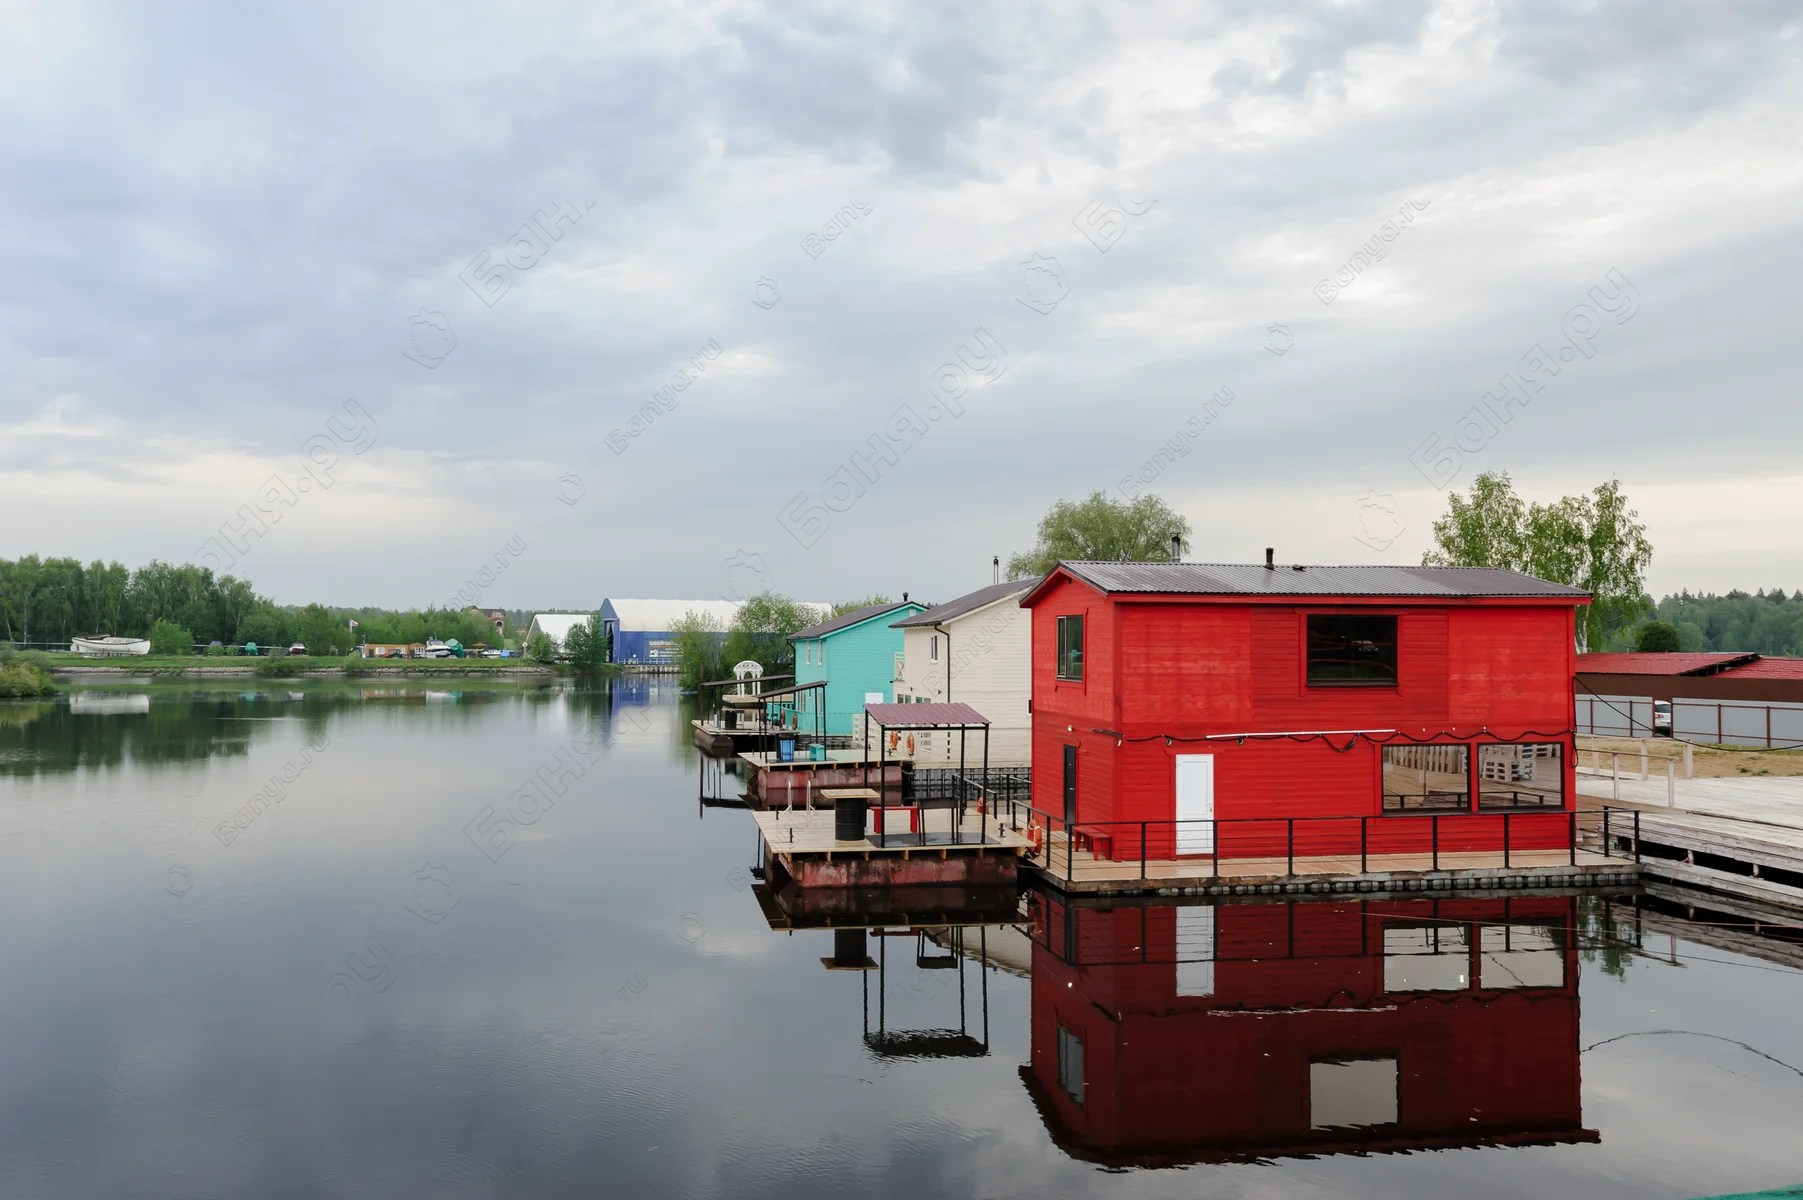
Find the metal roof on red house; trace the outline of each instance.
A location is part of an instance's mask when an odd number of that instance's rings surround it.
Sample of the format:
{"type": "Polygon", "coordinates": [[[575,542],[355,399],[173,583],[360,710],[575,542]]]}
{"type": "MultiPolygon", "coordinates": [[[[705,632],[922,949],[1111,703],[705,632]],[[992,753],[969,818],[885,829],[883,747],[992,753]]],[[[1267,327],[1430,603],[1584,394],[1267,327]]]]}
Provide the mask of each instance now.
{"type": "Polygon", "coordinates": [[[1608,653],[1598,652],[1577,655],[1576,670],[1578,674],[1606,674],[1672,676],[1710,676],[1758,662],[1760,656],[1753,653],[1709,652],[1630,652],[1608,653]]]}
{"type": "Polygon", "coordinates": [[[1105,594],[1135,593],[1264,596],[1330,596],[1452,598],[1523,598],[1588,602],[1588,592],[1507,570],[1490,568],[1364,565],[1351,566],[1227,564],[1151,562],[1061,561],[1043,583],[1021,601],[1030,608],[1061,571],[1105,594]]]}

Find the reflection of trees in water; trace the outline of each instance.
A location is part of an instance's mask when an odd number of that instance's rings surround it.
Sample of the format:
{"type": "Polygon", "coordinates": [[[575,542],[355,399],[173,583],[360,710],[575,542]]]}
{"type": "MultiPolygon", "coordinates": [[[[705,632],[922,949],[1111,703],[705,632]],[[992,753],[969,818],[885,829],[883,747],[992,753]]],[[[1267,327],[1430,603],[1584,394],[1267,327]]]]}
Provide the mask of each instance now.
{"type": "Polygon", "coordinates": [[[386,696],[380,690],[316,690],[290,693],[148,693],[148,712],[83,712],[72,709],[67,699],[0,704],[0,775],[24,776],[135,764],[156,766],[199,761],[215,756],[246,756],[252,743],[296,722],[305,738],[327,733],[333,718],[368,705],[432,704],[444,721],[472,721],[487,704],[506,699],[519,700],[518,693],[416,691],[386,696]]]}

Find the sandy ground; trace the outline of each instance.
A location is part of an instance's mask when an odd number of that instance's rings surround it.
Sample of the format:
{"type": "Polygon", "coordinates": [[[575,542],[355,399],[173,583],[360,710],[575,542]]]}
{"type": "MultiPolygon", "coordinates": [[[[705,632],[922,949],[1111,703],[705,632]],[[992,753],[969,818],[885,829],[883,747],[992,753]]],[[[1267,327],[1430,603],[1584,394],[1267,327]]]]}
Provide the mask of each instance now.
{"type": "MultiPolygon", "coordinates": [[[[1737,778],[1767,776],[1803,776],[1803,750],[1716,750],[1693,744],[1694,778],[1737,778]]],[[[1602,762],[1604,773],[1609,770],[1608,751],[1619,751],[1622,755],[1621,768],[1623,775],[1639,775],[1639,760],[1642,744],[1639,740],[1581,737],[1579,741],[1578,764],[1588,770],[1591,765],[1590,749],[1599,748],[1605,752],[1602,762]]],[[[1678,773],[1683,775],[1683,744],[1668,738],[1654,738],[1647,741],[1650,771],[1663,782],[1665,757],[1678,757],[1678,773]]]]}

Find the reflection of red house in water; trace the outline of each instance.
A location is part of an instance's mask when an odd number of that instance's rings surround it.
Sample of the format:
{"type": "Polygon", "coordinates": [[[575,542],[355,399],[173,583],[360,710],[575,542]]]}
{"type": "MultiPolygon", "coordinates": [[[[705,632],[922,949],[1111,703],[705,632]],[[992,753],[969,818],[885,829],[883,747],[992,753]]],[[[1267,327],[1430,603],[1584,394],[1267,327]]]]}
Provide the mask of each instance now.
{"type": "Polygon", "coordinates": [[[1037,894],[1032,982],[1031,1061],[1021,1072],[1055,1141],[1074,1157],[1107,1164],[1152,1166],[1306,1154],[1596,1141],[1581,1121],[1574,899],[1559,897],[1078,909],[1037,894]]]}
{"type": "Polygon", "coordinates": [[[1359,854],[1363,835],[1371,853],[1425,851],[1434,836],[1447,851],[1499,849],[1507,818],[1515,849],[1567,847],[1574,791],[1572,759],[1574,612],[1588,594],[1508,571],[1475,568],[1335,567],[1063,562],[1021,602],[1034,611],[1032,638],[1033,807],[1057,825],[1067,822],[1101,857],[1137,857],[1141,822],[1149,822],[1147,857],[1280,855],[1293,832],[1296,854],[1359,854]]]}

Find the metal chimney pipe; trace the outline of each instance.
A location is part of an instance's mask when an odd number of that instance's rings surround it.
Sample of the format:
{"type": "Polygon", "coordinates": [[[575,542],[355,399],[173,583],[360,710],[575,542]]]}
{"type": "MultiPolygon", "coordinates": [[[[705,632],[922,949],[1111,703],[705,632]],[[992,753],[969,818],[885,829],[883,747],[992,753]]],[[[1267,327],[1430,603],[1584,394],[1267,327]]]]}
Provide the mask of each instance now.
{"type": "Polygon", "coordinates": [[[1170,539],[1170,561],[1176,563],[1182,561],[1182,540],[1181,535],[1173,534],[1170,539]]]}
{"type": "Polygon", "coordinates": [[[999,584],[1000,580],[999,575],[999,555],[992,558],[993,583],[999,584]]]}
{"type": "Polygon", "coordinates": [[[1267,547],[1265,551],[1265,558],[1266,556],[1265,566],[1267,570],[1275,570],[1274,555],[1274,548],[1267,547]]]}

